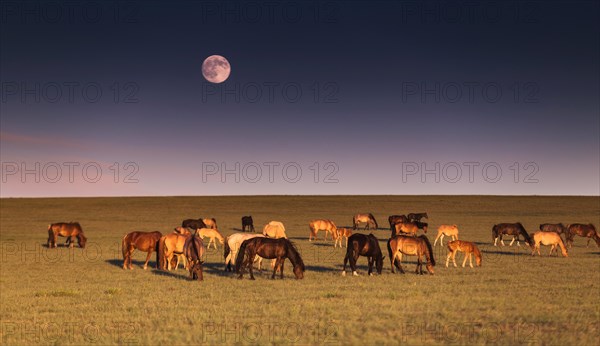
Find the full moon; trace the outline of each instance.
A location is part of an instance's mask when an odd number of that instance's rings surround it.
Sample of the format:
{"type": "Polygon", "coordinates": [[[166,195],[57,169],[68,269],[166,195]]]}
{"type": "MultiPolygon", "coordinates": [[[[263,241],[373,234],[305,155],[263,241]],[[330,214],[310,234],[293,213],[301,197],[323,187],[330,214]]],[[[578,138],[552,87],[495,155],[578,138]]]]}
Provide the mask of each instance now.
{"type": "Polygon", "coordinates": [[[205,59],[202,65],[202,73],[205,79],[210,82],[215,83],[221,83],[228,79],[231,71],[230,65],[227,59],[222,56],[218,55],[212,55],[205,59]]]}

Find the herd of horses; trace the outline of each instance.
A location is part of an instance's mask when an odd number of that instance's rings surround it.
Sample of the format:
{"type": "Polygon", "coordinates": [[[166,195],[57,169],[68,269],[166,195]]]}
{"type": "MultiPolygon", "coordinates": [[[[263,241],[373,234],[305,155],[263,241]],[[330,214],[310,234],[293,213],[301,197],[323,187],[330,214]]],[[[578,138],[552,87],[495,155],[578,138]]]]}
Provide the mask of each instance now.
{"type": "MultiPolygon", "coordinates": [[[[305,266],[297,247],[287,238],[284,223],[272,220],[264,226],[262,233],[255,233],[252,216],[243,216],[242,221],[242,231],[225,237],[219,232],[216,219],[186,219],[170,233],[134,231],[125,235],[122,240],[123,269],[132,269],[132,256],[135,250],[148,253],[142,268],[146,269],[151,256],[155,251],[157,270],[176,270],[180,263],[188,270],[192,280],[203,280],[203,266],[207,252],[211,245],[217,250],[217,241],[222,245],[226,271],[236,271],[240,280],[247,271],[250,279],[254,280],[253,270],[255,265],[262,271],[262,259],[270,259],[273,272],[270,278],[275,278],[278,271],[283,279],[284,264],[286,259],[290,259],[296,279],[304,278],[305,266]],[[208,246],[204,246],[204,238],[209,238],[208,246]]],[[[392,274],[396,269],[403,273],[402,256],[417,256],[416,274],[434,274],[435,261],[433,248],[439,240],[442,248],[444,236],[453,239],[446,244],[448,252],[445,265],[449,266],[450,259],[457,266],[455,258],[458,252],[464,252],[463,268],[468,260],[472,269],[474,256],[476,266],[481,266],[482,254],[475,243],[458,239],[459,230],[457,225],[440,225],[433,246],[425,234],[418,235],[419,229],[427,233],[428,224],[421,219],[428,218],[427,213],[413,213],[406,215],[393,215],[388,218],[391,234],[386,243],[392,274]]],[[[325,219],[309,221],[309,241],[318,240],[318,232],[325,231],[324,240],[330,235],[335,247],[347,247],[343,263],[342,275],[346,275],[346,267],[349,263],[353,275],[357,275],[357,262],[360,256],[368,257],[368,274],[372,276],[374,267],[378,274],[382,273],[384,257],[377,238],[374,234],[352,233],[365,223],[364,230],[378,230],[378,225],[372,213],[354,215],[352,229],[336,226],[333,221],[325,219]]],[[[540,255],[540,245],[551,246],[549,256],[560,248],[563,257],[568,257],[568,250],[572,245],[575,236],[588,237],[588,245],[593,239],[600,248],[600,235],[593,224],[540,224],[539,230],[530,235],[521,223],[498,223],[492,227],[493,246],[504,245],[503,236],[513,237],[509,246],[516,242],[519,247],[521,238],[532,250],[532,255],[540,255]]],[[[85,247],[87,239],[80,224],[76,222],[51,223],[48,227],[48,248],[57,247],[57,236],[67,237],[66,246],[73,247],[76,239],[81,248],[85,247]]]]}

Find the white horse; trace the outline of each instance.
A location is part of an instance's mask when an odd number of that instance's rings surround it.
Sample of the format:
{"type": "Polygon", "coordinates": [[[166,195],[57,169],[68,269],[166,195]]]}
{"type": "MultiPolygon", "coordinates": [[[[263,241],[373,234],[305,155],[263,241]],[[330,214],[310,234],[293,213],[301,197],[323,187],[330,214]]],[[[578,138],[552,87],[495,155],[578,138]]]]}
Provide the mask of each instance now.
{"type": "Polygon", "coordinates": [[[272,221],[270,222],[264,226],[262,234],[268,237],[277,239],[278,238],[287,238],[284,225],[281,222],[277,221],[272,221]]]}
{"type": "MultiPolygon", "coordinates": [[[[265,237],[264,235],[255,233],[234,233],[226,238],[224,252],[225,262],[226,266],[226,270],[230,271],[232,266],[234,266],[237,257],[238,251],[243,241],[257,237],[265,237]]],[[[258,268],[260,271],[262,262],[262,258],[257,255],[254,261],[258,263],[258,268]]]]}

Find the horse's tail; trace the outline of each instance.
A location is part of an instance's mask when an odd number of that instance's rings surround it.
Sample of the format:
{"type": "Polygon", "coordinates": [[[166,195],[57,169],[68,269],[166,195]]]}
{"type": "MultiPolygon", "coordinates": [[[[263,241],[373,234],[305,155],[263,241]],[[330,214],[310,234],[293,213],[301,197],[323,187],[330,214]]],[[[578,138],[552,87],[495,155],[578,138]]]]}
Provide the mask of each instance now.
{"type": "Polygon", "coordinates": [[[160,266],[160,248],[159,248],[161,241],[160,243],[160,238],[159,238],[155,245],[155,249],[154,249],[156,253],[156,268],[158,269],[162,268],[160,266]]]}
{"type": "Polygon", "coordinates": [[[495,241],[497,237],[498,239],[498,225],[494,225],[492,229],[492,236],[494,241],[495,241]]]}
{"type": "Polygon", "coordinates": [[[423,241],[425,242],[427,248],[427,252],[426,255],[428,262],[429,262],[434,266],[436,265],[433,253],[433,249],[431,243],[430,243],[428,238],[424,235],[422,235],[418,237],[424,240],[423,241]]]}
{"type": "Polygon", "coordinates": [[[165,238],[164,240],[162,236],[158,241],[157,252],[157,261],[159,268],[160,269],[164,269],[166,268],[165,257],[164,250],[165,252],[165,238]]]}
{"type": "Polygon", "coordinates": [[[568,254],[567,249],[561,237],[559,235],[559,240],[558,244],[561,249],[561,250],[563,257],[568,257],[568,254]]]}
{"type": "Polygon", "coordinates": [[[238,250],[237,256],[235,260],[235,273],[239,273],[243,262],[246,250],[246,248],[249,243],[250,239],[242,242],[242,243],[238,250]]]}
{"type": "Polygon", "coordinates": [[[533,245],[533,241],[521,223],[519,222],[520,223],[516,223],[520,226],[520,230],[523,235],[523,236],[525,239],[525,240],[530,246],[533,245]]]}
{"type": "Polygon", "coordinates": [[[126,241],[129,234],[126,234],[122,239],[122,251],[123,259],[125,260],[127,252],[128,252],[128,246],[127,241],[126,241]]]}
{"type": "Polygon", "coordinates": [[[229,255],[231,251],[229,243],[229,239],[226,239],[224,245],[224,259],[226,259],[229,255]]]}
{"type": "Polygon", "coordinates": [[[378,224],[373,214],[371,213],[368,214],[370,219],[372,219],[375,224],[375,228],[378,229],[378,224]]]}
{"type": "Polygon", "coordinates": [[[309,228],[311,236],[314,237],[316,236],[314,229],[314,221],[311,221],[309,224],[309,228]]]}
{"type": "Polygon", "coordinates": [[[391,241],[395,238],[391,237],[393,238],[388,239],[387,244],[388,255],[391,262],[392,269],[393,269],[394,263],[395,261],[393,252],[391,246],[391,241]]]}

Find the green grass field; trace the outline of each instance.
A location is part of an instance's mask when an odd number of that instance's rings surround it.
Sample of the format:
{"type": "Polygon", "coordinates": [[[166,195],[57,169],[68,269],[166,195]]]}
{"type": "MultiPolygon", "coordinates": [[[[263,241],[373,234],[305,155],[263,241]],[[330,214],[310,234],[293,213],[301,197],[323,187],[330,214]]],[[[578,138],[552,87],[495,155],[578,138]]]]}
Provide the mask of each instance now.
{"type": "Polygon", "coordinates": [[[532,257],[525,247],[492,247],[491,228],[494,223],[521,221],[531,234],[543,222],[588,223],[600,224],[600,201],[598,197],[370,196],[327,197],[266,196],[256,197],[73,198],[55,199],[1,199],[0,238],[1,248],[0,303],[2,344],[171,344],[175,345],[198,344],[464,344],[597,345],[600,341],[600,251],[593,242],[586,248],[586,240],[577,237],[569,258],[547,257],[548,248],[542,248],[542,257],[532,257]],[[239,229],[241,215],[253,215],[257,230],[270,220],[281,220],[286,226],[288,237],[298,245],[307,268],[304,280],[295,280],[288,260],[284,280],[270,280],[270,272],[258,273],[256,281],[240,280],[223,271],[222,246],[209,252],[203,283],[189,281],[187,271],[166,272],[140,268],[145,255],[138,252],[134,255],[134,271],[123,271],[119,243],[123,235],[134,230],[157,230],[168,233],[185,218],[216,217],[222,234],[229,235],[239,229]],[[435,275],[414,275],[415,258],[404,259],[406,274],[391,274],[385,243],[389,235],[387,215],[412,212],[429,212],[429,238],[433,242],[439,224],[458,224],[461,239],[477,242],[483,253],[483,266],[479,268],[444,268],[446,249],[439,246],[434,250],[438,262],[435,275]],[[317,218],[330,218],[339,226],[348,226],[355,212],[373,212],[381,229],[375,232],[386,255],[383,276],[366,276],[366,258],[360,258],[359,277],[340,276],[345,249],[334,249],[331,241],[308,242],[308,221],[317,218]],[[60,221],[80,221],[89,240],[86,249],[46,248],[47,224],[60,221]]]}

